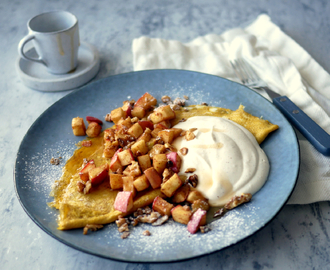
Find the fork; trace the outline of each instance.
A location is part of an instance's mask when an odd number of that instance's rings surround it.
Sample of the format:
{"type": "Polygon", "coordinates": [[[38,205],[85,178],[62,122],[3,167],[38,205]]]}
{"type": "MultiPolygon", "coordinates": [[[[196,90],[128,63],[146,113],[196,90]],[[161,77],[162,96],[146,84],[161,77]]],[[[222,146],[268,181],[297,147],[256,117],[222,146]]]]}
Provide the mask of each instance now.
{"type": "Polygon", "coordinates": [[[266,92],[272,100],[274,105],[278,108],[291,124],[300,131],[311,144],[322,154],[326,156],[330,156],[330,135],[326,132],[297,106],[286,96],[281,96],[275,92],[270,89],[267,85],[257,74],[244,58],[240,58],[233,61],[229,61],[234,70],[237,76],[243,84],[253,89],[258,90],[262,89],[266,91],[266,92]]]}

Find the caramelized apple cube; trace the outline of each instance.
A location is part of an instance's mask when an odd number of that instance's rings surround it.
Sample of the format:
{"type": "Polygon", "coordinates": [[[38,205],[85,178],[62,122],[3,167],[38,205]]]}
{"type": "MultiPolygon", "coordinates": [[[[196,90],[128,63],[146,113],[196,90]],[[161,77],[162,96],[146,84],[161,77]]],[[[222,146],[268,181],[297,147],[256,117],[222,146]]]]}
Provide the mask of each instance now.
{"type": "Polygon", "coordinates": [[[123,187],[123,175],[121,174],[117,174],[111,173],[110,176],[110,187],[115,190],[118,189],[122,189],[123,187]]]}
{"type": "Polygon", "coordinates": [[[151,107],[156,105],[157,103],[157,102],[156,98],[155,98],[147,92],[142,96],[142,97],[137,100],[134,106],[135,107],[141,107],[145,109],[146,110],[150,109],[151,107]]]}
{"type": "Polygon", "coordinates": [[[159,138],[160,137],[164,143],[169,143],[171,144],[173,142],[174,138],[174,131],[173,131],[170,129],[165,129],[161,131],[158,134],[159,138]]]}
{"type": "Polygon", "coordinates": [[[142,135],[143,134],[143,130],[139,123],[136,123],[128,129],[127,133],[136,139],[142,135]]]}
{"type": "Polygon", "coordinates": [[[132,117],[136,117],[140,119],[142,119],[146,114],[146,112],[144,108],[136,106],[134,106],[134,107],[131,111],[131,113],[132,117]]]}
{"type": "Polygon", "coordinates": [[[207,200],[200,191],[196,190],[192,190],[192,192],[191,190],[187,198],[188,203],[189,202],[192,203],[197,200],[200,199],[205,201],[207,200]]]}
{"type": "Polygon", "coordinates": [[[128,118],[123,118],[118,121],[116,125],[116,131],[120,131],[121,132],[126,133],[127,129],[128,129],[132,126],[131,117],[126,117],[128,118]]]}
{"type": "Polygon", "coordinates": [[[86,134],[86,129],[83,118],[77,117],[72,119],[72,126],[73,134],[76,136],[85,136],[86,134]]]}
{"type": "Polygon", "coordinates": [[[152,137],[151,134],[151,130],[148,128],[146,128],[143,133],[137,140],[137,141],[144,140],[146,143],[150,141],[152,137]]]}
{"type": "Polygon", "coordinates": [[[153,138],[157,138],[160,131],[164,130],[164,128],[161,128],[157,127],[156,129],[155,127],[153,131],[152,129],[151,135],[153,138]]]}
{"type": "Polygon", "coordinates": [[[127,149],[125,150],[124,150],[118,153],[118,157],[122,166],[125,166],[131,164],[134,159],[131,149],[127,149]]]}
{"type": "Polygon", "coordinates": [[[95,122],[99,124],[99,125],[103,125],[103,123],[100,119],[90,116],[86,116],[86,120],[88,123],[93,122],[95,122]]]}
{"type": "Polygon", "coordinates": [[[166,152],[166,149],[164,145],[160,144],[155,144],[149,152],[149,155],[152,159],[153,157],[153,156],[158,154],[162,154],[166,152]]]}
{"type": "Polygon", "coordinates": [[[111,159],[110,166],[109,166],[111,171],[114,172],[116,172],[118,170],[122,170],[122,167],[121,162],[118,156],[119,153],[122,152],[122,148],[119,148],[115,153],[111,159]]]}
{"type": "Polygon", "coordinates": [[[139,164],[141,169],[143,172],[147,169],[151,167],[151,160],[149,156],[150,155],[142,155],[144,156],[139,156],[137,157],[138,161],[139,164]]]}
{"type": "Polygon", "coordinates": [[[189,207],[184,207],[180,205],[175,206],[177,207],[172,208],[171,212],[173,220],[180,223],[184,224],[188,224],[190,220],[192,213],[189,207]]]}
{"type": "Polygon", "coordinates": [[[114,209],[119,211],[123,213],[126,213],[130,211],[133,207],[133,196],[132,192],[126,191],[121,191],[123,192],[118,192],[114,204],[114,209]]]}
{"type": "Polygon", "coordinates": [[[155,124],[166,120],[170,120],[175,118],[176,116],[175,112],[171,109],[170,105],[168,105],[160,107],[152,113],[150,115],[150,120],[155,124]]]}
{"type": "Polygon", "coordinates": [[[148,180],[145,174],[142,175],[135,179],[133,183],[135,188],[137,191],[141,191],[147,189],[150,185],[148,180]]]}
{"type": "Polygon", "coordinates": [[[193,212],[194,212],[198,209],[202,209],[203,210],[208,211],[210,207],[209,203],[205,200],[201,199],[198,199],[194,201],[191,206],[193,212]]]}
{"type": "Polygon", "coordinates": [[[161,177],[153,167],[151,167],[147,169],[144,171],[144,173],[153,189],[159,188],[160,187],[162,182],[162,178],[161,177]]]}
{"type": "Polygon", "coordinates": [[[102,128],[98,123],[94,122],[90,122],[87,128],[86,132],[87,136],[92,138],[94,137],[98,137],[101,132],[102,128]]]}
{"type": "Polygon", "coordinates": [[[79,176],[82,181],[87,182],[89,179],[89,171],[92,169],[96,168],[96,166],[94,162],[94,160],[90,160],[83,168],[79,173],[79,176]]]}
{"type": "Polygon", "coordinates": [[[171,214],[171,211],[174,206],[174,205],[170,203],[158,196],[154,199],[152,206],[152,208],[153,210],[158,212],[159,213],[163,216],[167,215],[168,216],[172,215],[171,214]]]}
{"type": "Polygon", "coordinates": [[[116,124],[117,124],[119,120],[123,118],[123,119],[126,118],[126,114],[120,106],[119,108],[112,110],[110,114],[111,118],[112,121],[116,124]]]}
{"type": "Polygon", "coordinates": [[[130,103],[131,102],[125,101],[122,107],[122,110],[125,112],[126,116],[126,117],[131,116],[132,106],[130,103]]]}
{"type": "Polygon", "coordinates": [[[167,159],[166,154],[157,154],[153,156],[153,166],[158,173],[161,175],[166,167],[167,163],[167,159]]]}
{"type": "Polygon", "coordinates": [[[185,184],[186,185],[181,186],[174,194],[172,198],[172,202],[175,203],[180,203],[184,202],[187,198],[190,191],[190,189],[189,185],[185,184]]]}
{"type": "Polygon", "coordinates": [[[141,126],[144,131],[148,128],[151,130],[155,129],[154,128],[154,126],[152,122],[148,120],[142,120],[138,121],[138,122],[140,126],[141,126]]]}
{"type": "Polygon", "coordinates": [[[167,158],[170,162],[171,160],[172,166],[169,167],[172,171],[178,173],[180,171],[181,165],[181,159],[177,152],[171,152],[167,154],[167,158]]]}
{"type": "Polygon", "coordinates": [[[131,192],[133,197],[135,197],[136,193],[136,190],[134,186],[134,178],[131,176],[124,176],[122,177],[123,183],[123,191],[126,191],[131,192]]]}
{"type": "Polygon", "coordinates": [[[90,180],[92,185],[97,185],[103,182],[108,176],[109,165],[107,164],[100,166],[90,170],[88,173],[89,173],[89,180],[90,180]]]}
{"type": "Polygon", "coordinates": [[[138,156],[147,154],[149,150],[144,140],[141,140],[136,142],[131,146],[131,150],[134,156],[138,156]]]}
{"type": "Polygon", "coordinates": [[[166,121],[162,121],[156,124],[154,124],[154,128],[168,129],[171,128],[171,122],[168,120],[164,120],[166,121]]]}
{"type": "Polygon", "coordinates": [[[190,233],[193,234],[197,232],[199,230],[200,226],[202,226],[206,224],[206,216],[207,212],[205,210],[199,209],[192,215],[192,216],[188,224],[187,228],[190,233]]]}
{"type": "Polygon", "coordinates": [[[163,193],[168,197],[172,197],[173,195],[180,186],[181,188],[182,182],[179,176],[175,173],[170,179],[165,182],[166,183],[161,184],[161,189],[162,193],[163,193]]]}

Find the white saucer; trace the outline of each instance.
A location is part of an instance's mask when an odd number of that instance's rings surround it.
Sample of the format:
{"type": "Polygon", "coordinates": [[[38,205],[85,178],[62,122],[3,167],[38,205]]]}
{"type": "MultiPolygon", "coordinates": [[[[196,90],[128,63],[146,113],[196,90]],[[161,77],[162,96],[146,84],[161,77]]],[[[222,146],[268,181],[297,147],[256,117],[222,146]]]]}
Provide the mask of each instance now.
{"type": "MultiPolygon", "coordinates": [[[[20,58],[18,58],[16,65],[17,71],[23,83],[30,88],[43,91],[60,91],[72,89],[81,86],[91,80],[98,72],[100,64],[99,54],[96,48],[88,43],[81,43],[78,53],[78,66],[74,71],[67,74],[58,75],[49,73],[44,65],[36,62],[30,61],[20,58]]],[[[36,57],[36,53],[34,49],[31,49],[26,53],[33,57],[36,57]]]]}

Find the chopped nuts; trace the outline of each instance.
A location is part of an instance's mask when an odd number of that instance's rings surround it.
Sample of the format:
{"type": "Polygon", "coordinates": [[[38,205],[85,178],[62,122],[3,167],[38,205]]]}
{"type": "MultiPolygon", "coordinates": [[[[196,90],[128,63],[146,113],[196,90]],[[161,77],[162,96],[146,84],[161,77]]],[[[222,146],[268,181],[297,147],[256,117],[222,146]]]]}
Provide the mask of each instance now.
{"type": "Polygon", "coordinates": [[[195,174],[192,175],[188,177],[190,178],[187,179],[187,183],[193,187],[195,188],[197,186],[198,182],[198,176],[195,174]]]}
{"type": "Polygon", "coordinates": [[[250,201],[252,197],[253,196],[249,193],[244,193],[240,196],[235,196],[223,207],[226,209],[230,210],[242,204],[250,201]]]}
{"type": "Polygon", "coordinates": [[[150,231],[146,230],[142,233],[144,236],[150,236],[151,235],[150,231]]]}
{"type": "Polygon", "coordinates": [[[186,156],[188,152],[188,148],[184,147],[179,150],[181,154],[185,156],[185,154],[186,156]]]}
{"type": "Polygon", "coordinates": [[[88,230],[94,231],[98,231],[96,230],[103,228],[103,225],[92,224],[88,224],[84,227],[83,232],[83,233],[85,236],[88,232],[88,230]]]}
{"type": "Polygon", "coordinates": [[[50,161],[51,164],[54,165],[59,165],[60,163],[60,159],[58,158],[54,158],[52,157],[50,161]]]}
{"type": "Polygon", "coordinates": [[[194,168],[187,168],[185,172],[186,173],[192,173],[196,171],[196,169],[194,168]]]}
{"type": "Polygon", "coordinates": [[[162,102],[167,103],[171,101],[171,98],[168,96],[164,96],[161,98],[162,102]]]}
{"type": "Polygon", "coordinates": [[[126,239],[130,234],[129,232],[124,232],[121,236],[122,239],[126,239]]]}
{"type": "Polygon", "coordinates": [[[105,121],[109,122],[113,121],[111,119],[111,115],[109,112],[105,117],[105,121]]]}

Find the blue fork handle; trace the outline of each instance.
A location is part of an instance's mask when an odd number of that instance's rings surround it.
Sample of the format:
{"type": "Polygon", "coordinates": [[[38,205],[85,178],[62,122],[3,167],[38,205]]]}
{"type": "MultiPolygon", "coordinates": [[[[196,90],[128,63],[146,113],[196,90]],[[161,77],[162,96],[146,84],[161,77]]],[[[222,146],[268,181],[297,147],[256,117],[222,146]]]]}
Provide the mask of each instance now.
{"type": "Polygon", "coordinates": [[[326,156],[330,156],[330,135],[326,132],[308,116],[287,97],[282,95],[281,97],[277,97],[273,99],[273,103],[284,115],[294,127],[298,129],[311,144],[322,154],[326,156]]]}

